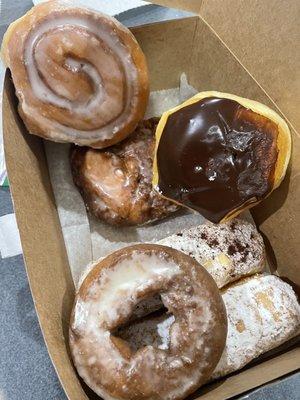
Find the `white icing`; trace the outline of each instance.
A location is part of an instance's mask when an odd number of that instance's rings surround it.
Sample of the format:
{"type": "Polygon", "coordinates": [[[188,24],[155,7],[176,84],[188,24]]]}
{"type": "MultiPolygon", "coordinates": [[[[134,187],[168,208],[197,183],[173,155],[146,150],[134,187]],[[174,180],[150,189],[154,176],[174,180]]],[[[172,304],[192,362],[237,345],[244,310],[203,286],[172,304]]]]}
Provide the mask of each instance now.
{"type": "Polygon", "coordinates": [[[246,275],[250,275],[263,270],[266,262],[265,257],[265,250],[263,240],[255,226],[251,223],[241,219],[236,218],[228,222],[221,224],[215,224],[208,222],[192,228],[183,230],[177,234],[162,239],[157,243],[179,250],[196,259],[199,263],[205,267],[215,280],[219,288],[246,275]],[[246,251],[240,252],[234,243],[238,243],[246,251]],[[232,248],[237,251],[232,253],[232,248]]]}
{"type": "Polygon", "coordinates": [[[99,260],[95,261],[93,261],[88,264],[82,272],[80,276],[79,277],[78,282],[76,288],[79,288],[82,284],[84,280],[88,274],[99,262],[99,260]]]}
{"type": "Polygon", "coordinates": [[[171,314],[168,318],[161,322],[157,324],[157,332],[161,339],[161,343],[158,347],[158,348],[163,349],[168,349],[170,340],[170,330],[171,326],[174,322],[175,321],[175,317],[172,315],[171,314]]]}
{"type": "MultiPolygon", "coordinates": [[[[82,131],[61,124],[55,120],[51,120],[42,115],[37,108],[31,106],[23,99],[22,106],[25,113],[29,114],[46,125],[53,134],[53,139],[58,138],[58,132],[60,141],[71,137],[74,141],[81,139],[83,144],[88,143],[92,139],[109,139],[128,119],[131,109],[137,107],[137,96],[138,92],[137,71],[128,48],[121,42],[114,28],[110,23],[110,18],[103,15],[100,16],[108,23],[100,23],[85,15],[79,17],[71,16],[58,16],[34,27],[28,37],[25,46],[24,59],[33,93],[40,100],[72,111],[74,118],[88,117],[92,118],[98,115],[107,116],[111,109],[117,109],[113,96],[107,96],[105,88],[107,83],[102,80],[101,73],[97,68],[87,61],[83,60],[78,61],[69,57],[64,61],[66,66],[75,73],[81,71],[87,74],[92,80],[95,90],[93,98],[87,103],[75,103],[54,93],[45,83],[40,76],[38,66],[34,57],[34,49],[39,41],[45,40],[47,33],[58,30],[63,27],[73,29],[73,36],[78,28],[84,29],[88,36],[88,40],[96,40],[94,35],[106,44],[122,67],[122,71],[126,84],[126,97],[122,112],[112,118],[111,122],[97,129],[82,131]]],[[[62,46],[71,46],[68,40],[62,36],[62,46]]],[[[114,71],[110,70],[112,80],[114,77],[114,71]]],[[[44,59],[47,60],[47,54],[44,59]]]]}
{"type": "Polygon", "coordinates": [[[226,307],[228,318],[228,332],[226,346],[222,356],[212,376],[212,380],[218,378],[235,371],[243,367],[255,358],[268,351],[279,346],[286,341],[294,337],[300,333],[300,307],[293,289],[279,278],[272,275],[260,276],[250,278],[227,289],[222,296],[226,307]]]}
{"type": "Polygon", "coordinates": [[[125,317],[130,314],[132,305],[135,301],[137,295],[151,285],[158,279],[169,279],[180,273],[179,266],[170,260],[167,263],[166,260],[155,255],[147,255],[140,253],[135,253],[132,258],[126,258],[119,262],[116,267],[104,270],[99,280],[92,285],[90,289],[90,300],[80,301],[76,302],[74,325],[74,329],[83,329],[87,332],[97,332],[99,324],[103,326],[106,323],[112,324],[121,315],[125,317]]]}
{"type": "MultiPolygon", "coordinates": [[[[228,333],[225,349],[211,379],[217,379],[240,369],[257,357],[266,352],[279,346],[286,341],[300,334],[300,307],[293,289],[279,278],[272,275],[260,275],[247,278],[225,289],[222,295],[226,308],[228,320],[228,333]]],[[[144,334],[159,327],[161,317],[153,317],[143,321],[132,324],[128,330],[132,342],[137,341],[140,346],[146,345],[144,334]]],[[[186,356],[181,359],[177,358],[169,362],[169,366],[175,368],[184,367],[183,361],[190,362],[186,356]]],[[[164,328],[160,336],[167,337],[170,333],[170,328],[174,322],[170,323],[169,319],[163,319],[164,328]]],[[[205,348],[203,354],[205,355],[211,349],[205,348]]],[[[151,339],[151,335],[145,339],[151,339]]],[[[175,336],[175,329],[172,327],[175,336]]]]}

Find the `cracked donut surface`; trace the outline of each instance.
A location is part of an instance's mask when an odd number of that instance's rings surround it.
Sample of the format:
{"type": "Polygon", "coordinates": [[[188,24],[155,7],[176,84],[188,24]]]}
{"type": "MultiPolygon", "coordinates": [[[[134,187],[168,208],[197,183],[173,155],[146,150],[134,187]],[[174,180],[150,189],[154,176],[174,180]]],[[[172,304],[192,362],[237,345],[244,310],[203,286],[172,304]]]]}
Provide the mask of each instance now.
{"type": "Polygon", "coordinates": [[[19,112],[29,132],[54,141],[63,142],[72,142],[97,148],[102,148],[118,142],[130,134],[144,114],[147,104],[149,91],[147,65],[144,55],[132,33],[113,18],[98,12],[73,6],[67,3],[55,1],[38,4],[23,17],[11,24],[3,40],[2,53],[4,61],[11,71],[19,103],[19,112]]]}
{"type": "Polygon", "coordinates": [[[74,182],[79,189],[89,211],[98,218],[114,225],[139,225],[161,219],[178,210],[179,206],[161,196],[151,186],[154,149],[154,134],[158,121],[156,117],[140,123],[133,134],[127,139],[119,144],[104,150],[97,150],[84,147],[72,146],[70,153],[71,168],[74,182]]]}
{"type": "Polygon", "coordinates": [[[157,400],[182,399],[206,381],[216,366],[224,348],[227,330],[227,320],[224,305],[215,282],[200,264],[186,255],[173,249],[157,245],[136,245],[117,251],[98,263],[87,276],[83,282],[76,297],[70,324],[70,344],[74,362],[80,375],[94,391],[105,399],[157,400]],[[114,334],[117,328],[129,320],[137,303],[158,293],[164,305],[173,316],[169,324],[169,335],[164,346],[157,347],[147,345],[134,352],[127,342],[114,334]]]}

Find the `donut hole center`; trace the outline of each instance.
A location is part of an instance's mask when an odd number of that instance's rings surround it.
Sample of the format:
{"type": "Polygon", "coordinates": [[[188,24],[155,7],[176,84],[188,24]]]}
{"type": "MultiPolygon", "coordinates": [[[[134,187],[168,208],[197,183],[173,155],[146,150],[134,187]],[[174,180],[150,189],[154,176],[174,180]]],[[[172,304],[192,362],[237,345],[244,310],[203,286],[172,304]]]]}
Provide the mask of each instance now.
{"type": "Polygon", "coordinates": [[[159,294],[154,295],[142,300],[135,306],[130,320],[126,323],[118,327],[113,333],[114,336],[126,342],[133,354],[143,347],[150,345],[161,350],[168,350],[170,343],[170,329],[175,320],[174,316],[164,305],[159,294]]]}

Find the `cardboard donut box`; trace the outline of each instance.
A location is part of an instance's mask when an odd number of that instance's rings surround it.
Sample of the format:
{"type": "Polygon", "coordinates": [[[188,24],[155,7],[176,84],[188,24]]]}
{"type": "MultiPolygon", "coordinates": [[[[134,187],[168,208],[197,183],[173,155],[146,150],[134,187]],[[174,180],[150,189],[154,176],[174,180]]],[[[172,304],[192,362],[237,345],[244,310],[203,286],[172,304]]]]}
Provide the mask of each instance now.
{"type": "MultiPolygon", "coordinates": [[[[300,90],[296,75],[300,68],[296,63],[297,46],[300,42],[297,12],[299,5],[298,0],[290,0],[288,6],[278,0],[252,1],[216,0],[164,0],[155,3],[184,9],[195,12],[196,16],[178,20],[156,23],[132,29],[147,58],[150,72],[151,90],[158,90],[177,86],[181,72],[187,72],[191,84],[199,90],[215,90],[232,93],[262,102],[279,112],[289,123],[293,139],[292,157],[284,183],[268,199],[252,210],[252,214],[265,240],[270,265],[273,272],[288,280],[297,288],[300,284],[300,160],[300,139],[296,129],[300,127],[300,116],[298,112],[300,90]]],[[[28,134],[17,112],[17,102],[9,72],[6,76],[3,104],[5,156],[17,220],[20,232],[27,272],[37,313],[48,351],[66,394],[70,400],[92,399],[97,397],[79,379],[71,361],[67,338],[69,318],[74,296],[74,286],[70,271],[54,197],[52,191],[42,139],[28,134]]],[[[300,350],[295,341],[259,359],[241,371],[200,389],[192,398],[197,399],[226,399],[237,395],[296,370],[300,362],[300,350]]]]}

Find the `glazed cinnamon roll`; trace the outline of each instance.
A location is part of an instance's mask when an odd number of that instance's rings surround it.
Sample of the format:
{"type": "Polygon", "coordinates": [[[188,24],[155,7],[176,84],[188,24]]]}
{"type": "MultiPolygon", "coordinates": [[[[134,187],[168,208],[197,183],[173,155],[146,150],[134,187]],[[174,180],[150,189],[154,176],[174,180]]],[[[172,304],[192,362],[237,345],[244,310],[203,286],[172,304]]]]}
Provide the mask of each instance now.
{"type": "Polygon", "coordinates": [[[74,7],[54,0],[36,6],[24,16],[11,25],[5,35],[2,50],[2,54],[4,61],[11,71],[19,103],[19,112],[29,132],[53,141],[64,142],[73,142],[79,145],[86,145],[96,148],[103,148],[118,142],[130,134],[142,118],[146,109],[149,91],[147,66],[143,52],[131,32],[114,19],[101,13],[82,8],[74,7]]]}

